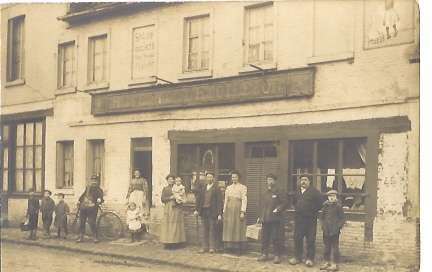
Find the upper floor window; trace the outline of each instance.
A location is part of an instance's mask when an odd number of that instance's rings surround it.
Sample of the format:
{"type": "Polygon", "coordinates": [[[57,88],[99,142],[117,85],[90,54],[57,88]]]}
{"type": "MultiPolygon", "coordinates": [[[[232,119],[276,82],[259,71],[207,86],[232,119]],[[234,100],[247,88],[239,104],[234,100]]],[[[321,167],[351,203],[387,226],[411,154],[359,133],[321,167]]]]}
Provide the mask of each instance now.
{"type": "Polygon", "coordinates": [[[186,59],[186,70],[208,70],[210,63],[210,16],[203,16],[203,17],[187,19],[186,22],[186,46],[187,50],[186,59]]]}
{"type": "Polygon", "coordinates": [[[107,42],[107,35],[100,35],[102,36],[92,37],[89,40],[89,83],[94,83],[103,82],[107,81],[108,75],[108,65],[107,42]]]}
{"type": "Polygon", "coordinates": [[[9,19],[8,24],[8,39],[7,62],[7,81],[12,81],[24,78],[23,77],[23,50],[24,20],[24,16],[20,16],[15,18],[9,19]]]}
{"type": "Polygon", "coordinates": [[[76,62],[75,57],[75,42],[70,42],[72,43],[61,44],[58,49],[59,63],[58,72],[59,78],[58,80],[60,88],[73,87],[75,86],[75,78],[76,74],[75,67],[76,62]]]}
{"type": "Polygon", "coordinates": [[[273,5],[265,5],[246,9],[246,23],[244,45],[245,43],[244,58],[247,63],[253,63],[271,61],[273,60],[273,5]]]}

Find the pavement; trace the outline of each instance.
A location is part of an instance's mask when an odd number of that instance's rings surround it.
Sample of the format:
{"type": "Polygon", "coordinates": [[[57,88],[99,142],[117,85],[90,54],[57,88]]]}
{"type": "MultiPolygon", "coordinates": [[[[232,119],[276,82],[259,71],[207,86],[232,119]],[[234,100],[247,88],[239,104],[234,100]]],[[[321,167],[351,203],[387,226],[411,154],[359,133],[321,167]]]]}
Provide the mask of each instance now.
{"type": "MultiPolygon", "coordinates": [[[[292,266],[287,261],[293,256],[283,256],[281,264],[273,264],[273,261],[259,262],[255,261],[259,257],[259,253],[250,250],[239,256],[223,253],[208,254],[210,253],[198,254],[199,247],[190,245],[186,245],[186,247],[177,249],[165,250],[162,243],[159,243],[158,238],[149,234],[143,234],[143,241],[132,243],[129,238],[122,238],[112,241],[102,240],[98,243],[93,243],[91,237],[85,237],[84,243],[76,243],[74,239],[44,239],[42,231],[38,231],[38,240],[25,240],[28,236],[29,232],[22,232],[17,228],[1,228],[1,242],[15,243],[75,252],[77,253],[90,254],[120,258],[131,261],[140,261],[158,264],[173,265],[181,268],[208,271],[236,271],[243,272],[274,271],[317,272],[323,262],[322,257],[317,256],[314,267],[310,268],[303,263],[292,266]]],[[[341,262],[339,271],[353,271],[357,272],[378,271],[412,272],[420,270],[418,268],[402,267],[398,267],[391,263],[377,264],[370,263],[366,259],[358,262],[341,262]]]]}

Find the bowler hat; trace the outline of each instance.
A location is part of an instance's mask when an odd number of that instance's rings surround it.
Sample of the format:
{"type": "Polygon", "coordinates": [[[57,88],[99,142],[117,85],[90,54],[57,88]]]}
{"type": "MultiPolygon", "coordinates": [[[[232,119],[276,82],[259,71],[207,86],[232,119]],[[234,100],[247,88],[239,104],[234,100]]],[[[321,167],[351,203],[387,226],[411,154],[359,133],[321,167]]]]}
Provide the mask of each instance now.
{"type": "Polygon", "coordinates": [[[275,180],[277,179],[277,176],[275,174],[271,173],[269,173],[268,175],[267,173],[267,178],[271,178],[275,180]]]}
{"type": "Polygon", "coordinates": [[[213,176],[214,178],[215,174],[213,171],[206,171],[206,175],[205,173],[206,176],[209,174],[213,176]]]}
{"type": "Polygon", "coordinates": [[[44,193],[47,192],[50,194],[48,195],[52,195],[52,192],[49,190],[44,190],[44,193]]]}
{"type": "Polygon", "coordinates": [[[335,190],[331,190],[327,192],[327,195],[337,195],[337,191],[335,190]]]}

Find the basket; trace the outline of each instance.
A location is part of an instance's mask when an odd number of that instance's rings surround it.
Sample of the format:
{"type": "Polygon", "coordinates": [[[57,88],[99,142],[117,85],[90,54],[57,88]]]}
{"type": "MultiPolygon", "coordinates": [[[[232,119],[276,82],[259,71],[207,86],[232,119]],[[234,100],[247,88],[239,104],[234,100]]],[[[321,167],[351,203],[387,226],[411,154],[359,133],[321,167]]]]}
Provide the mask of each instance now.
{"type": "Polygon", "coordinates": [[[22,222],[19,224],[21,231],[30,231],[30,228],[29,219],[26,215],[24,218],[23,216],[22,222]]]}
{"type": "Polygon", "coordinates": [[[251,225],[247,226],[246,232],[246,236],[249,238],[255,239],[256,240],[260,240],[262,235],[262,225],[260,224],[253,224],[255,225],[251,225]]]}

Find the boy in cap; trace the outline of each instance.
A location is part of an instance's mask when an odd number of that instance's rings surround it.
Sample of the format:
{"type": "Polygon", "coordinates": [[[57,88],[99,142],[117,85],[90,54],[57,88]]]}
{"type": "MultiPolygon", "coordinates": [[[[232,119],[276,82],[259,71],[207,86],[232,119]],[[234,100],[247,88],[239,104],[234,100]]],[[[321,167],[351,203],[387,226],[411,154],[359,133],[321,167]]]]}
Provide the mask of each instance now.
{"type": "Polygon", "coordinates": [[[325,263],[321,266],[320,270],[334,271],[338,271],[338,266],[340,261],[339,240],[340,231],[343,226],[345,222],[345,217],[344,212],[342,206],[338,204],[337,197],[337,190],[330,190],[327,194],[328,200],[324,202],[321,215],[320,220],[321,227],[323,231],[323,239],[325,247],[324,255],[325,263]],[[330,261],[331,251],[333,247],[334,264],[331,264],[330,261]]]}
{"type": "Polygon", "coordinates": [[[31,188],[28,191],[29,195],[28,204],[27,214],[29,218],[30,236],[29,234],[28,240],[36,240],[36,236],[38,221],[38,214],[40,209],[40,205],[39,201],[34,195],[34,190],[35,189],[31,188]]]}
{"type": "Polygon", "coordinates": [[[62,223],[62,219],[70,210],[68,204],[64,202],[64,198],[65,196],[62,192],[56,195],[58,195],[58,202],[55,208],[55,213],[56,215],[54,223],[57,228],[57,236],[55,236],[55,238],[59,238],[61,237],[65,239],[67,238],[67,217],[62,223]],[[63,232],[62,234],[62,230],[63,228],[63,232]]]}
{"type": "Polygon", "coordinates": [[[41,202],[40,209],[42,213],[42,219],[44,230],[45,231],[44,238],[49,239],[51,239],[50,230],[53,218],[53,213],[55,209],[55,204],[54,200],[50,197],[53,193],[49,190],[45,190],[44,193],[44,197],[41,202]]]}

